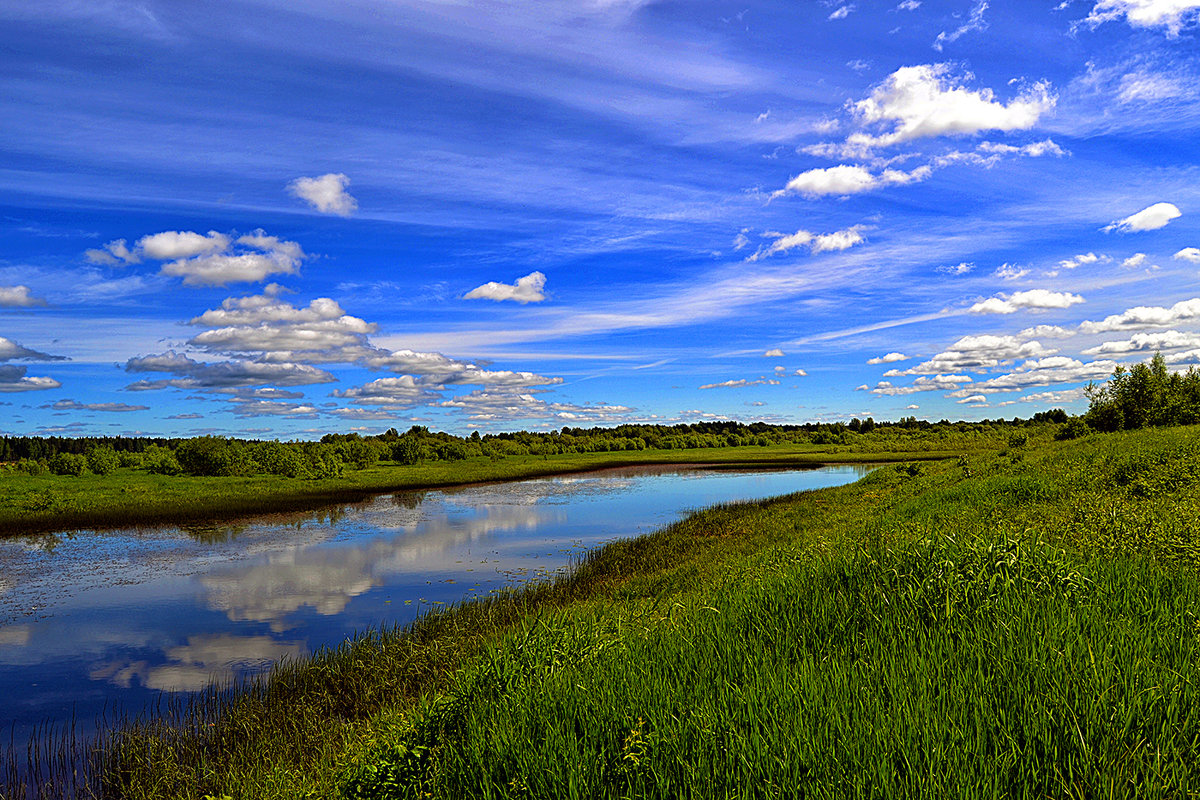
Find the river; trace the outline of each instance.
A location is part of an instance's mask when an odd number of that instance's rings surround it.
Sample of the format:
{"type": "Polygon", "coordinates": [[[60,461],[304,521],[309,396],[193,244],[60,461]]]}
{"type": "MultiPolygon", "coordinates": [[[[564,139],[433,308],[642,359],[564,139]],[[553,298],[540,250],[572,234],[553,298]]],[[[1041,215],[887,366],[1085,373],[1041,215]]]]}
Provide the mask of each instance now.
{"type": "Polygon", "coordinates": [[[303,656],[367,628],[407,622],[434,606],[464,601],[530,580],[547,579],[565,572],[579,555],[608,541],[649,532],[694,510],[722,502],[755,499],[852,482],[872,468],[867,465],[798,470],[637,467],[512,482],[380,495],[361,503],[315,512],[261,517],[234,525],[81,532],[0,539],[0,720],[12,745],[20,751],[36,726],[75,724],[77,733],[89,733],[101,713],[121,709],[135,713],[161,697],[200,690],[211,682],[243,678],[265,670],[278,658],[303,656]]]}

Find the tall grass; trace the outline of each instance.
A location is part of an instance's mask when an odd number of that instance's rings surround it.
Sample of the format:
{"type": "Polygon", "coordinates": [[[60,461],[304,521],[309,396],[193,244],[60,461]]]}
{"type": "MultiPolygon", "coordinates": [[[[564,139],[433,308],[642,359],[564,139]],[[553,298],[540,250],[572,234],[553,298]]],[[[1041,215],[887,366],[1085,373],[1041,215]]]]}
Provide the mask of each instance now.
{"type": "Polygon", "coordinates": [[[586,555],[570,577],[425,617],[407,630],[367,634],[312,659],[281,665],[270,678],[237,690],[216,690],[169,715],[123,728],[102,755],[104,797],[482,797],[1189,797],[1200,784],[1200,700],[1197,690],[1200,637],[1200,438],[1194,428],[1098,436],[931,463],[885,466],[852,486],[706,510],[645,537],[617,542],[586,555]]]}

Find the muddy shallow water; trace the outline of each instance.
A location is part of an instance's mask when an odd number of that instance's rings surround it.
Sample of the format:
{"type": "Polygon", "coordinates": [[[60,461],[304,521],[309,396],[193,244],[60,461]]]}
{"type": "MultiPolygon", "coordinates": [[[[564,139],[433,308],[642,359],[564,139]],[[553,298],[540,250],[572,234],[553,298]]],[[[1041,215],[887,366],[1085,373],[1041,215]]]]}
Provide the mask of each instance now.
{"type": "Polygon", "coordinates": [[[545,579],[564,572],[582,552],[612,540],[646,533],[693,510],[721,502],[765,497],[851,482],[872,468],[858,465],[804,470],[751,470],[639,467],[504,483],[378,496],[365,502],[320,512],[260,517],[236,525],[42,535],[0,540],[0,719],[18,749],[35,725],[74,719],[85,732],[104,708],[136,711],[160,696],[200,690],[211,681],[241,678],[266,669],[278,658],[302,656],[372,626],[407,622],[434,605],[455,603],[531,579],[545,579]]]}

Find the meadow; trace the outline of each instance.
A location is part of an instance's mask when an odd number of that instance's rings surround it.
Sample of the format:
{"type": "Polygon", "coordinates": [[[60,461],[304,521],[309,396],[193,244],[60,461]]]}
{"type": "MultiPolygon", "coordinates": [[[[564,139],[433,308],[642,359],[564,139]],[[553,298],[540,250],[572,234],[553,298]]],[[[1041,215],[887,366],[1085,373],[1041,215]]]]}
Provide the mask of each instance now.
{"type": "Polygon", "coordinates": [[[1200,646],[1200,428],[1184,427],[1087,435],[1071,441],[1021,437],[999,451],[976,451],[940,461],[887,464],[851,486],[705,510],[649,535],[589,552],[571,576],[428,615],[404,630],[373,631],[305,660],[281,664],[270,677],[245,686],[217,688],[147,719],[126,721],[88,756],[94,769],[81,792],[127,798],[706,797],[1190,797],[1200,785],[1200,701],[1196,669],[1200,646]]]}

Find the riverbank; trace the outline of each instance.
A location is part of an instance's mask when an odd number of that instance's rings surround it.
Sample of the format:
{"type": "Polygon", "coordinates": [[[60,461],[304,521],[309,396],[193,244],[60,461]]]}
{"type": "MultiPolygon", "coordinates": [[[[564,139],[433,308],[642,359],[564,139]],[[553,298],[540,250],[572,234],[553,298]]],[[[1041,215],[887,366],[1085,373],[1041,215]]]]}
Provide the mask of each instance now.
{"type": "Polygon", "coordinates": [[[959,455],[960,449],[872,451],[833,446],[776,445],[765,447],[734,447],[685,450],[653,450],[534,456],[511,456],[500,459],[477,458],[403,465],[385,461],[363,470],[348,471],[344,477],[312,480],[274,476],[232,477],[202,477],[155,475],[140,469],[120,469],[108,475],[65,476],[8,474],[0,478],[0,535],[229,521],[250,515],[318,509],[327,505],[358,502],[375,493],[439,488],[641,465],[719,465],[753,467],[790,467],[936,459],[959,455]]]}
{"type": "Polygon", "coordinates": [[[1199,782],[1200,686],[1194,669],[1200,655],[1200,434],[1189,428],[1093,436],[935,462],[886,466],[851,486],[704,511],[648,536],[609,545],[589,555],[571,577],[426,617],[409,630],[367,634],[332,652],[281,666],[271,679],[239,692],[215,692],[171,718],[125,728],[106,752],[109,787],[128,797],[574,797],[793,796],[798,790],[817,797],[1040,796],[1184,797],[1199,782]]]}

